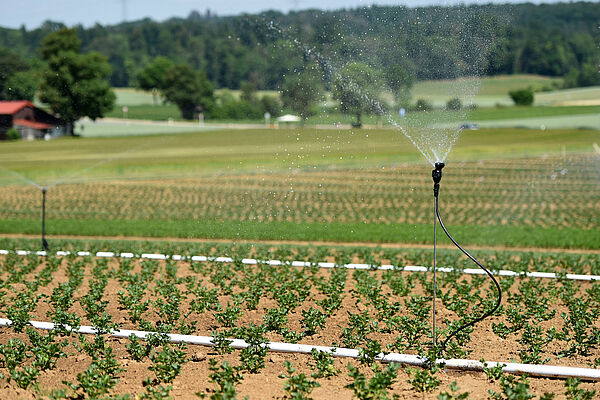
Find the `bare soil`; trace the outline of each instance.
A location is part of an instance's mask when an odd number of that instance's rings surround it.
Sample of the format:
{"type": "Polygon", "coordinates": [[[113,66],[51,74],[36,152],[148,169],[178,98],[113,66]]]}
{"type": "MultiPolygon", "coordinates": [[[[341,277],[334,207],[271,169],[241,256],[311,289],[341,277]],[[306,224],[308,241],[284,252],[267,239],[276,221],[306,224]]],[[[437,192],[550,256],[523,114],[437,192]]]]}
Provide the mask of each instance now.
{"type": "MultiPolygon", "coordinates": [[[[256,374],[245,373],[242,381],[236,388],[240,397],[247,396],[251,399],[282,399],[285,395],[283,388],[286,379],[278,377],[285,372],[284,361],[291,361],[299,373],[311,374],[309,355],[268,353],[266,367],[256,374]]],[[[173,382],[171,395],[177,399],[197,399],[196,392],[209,393],[217,386],[209,381],[209,360],[226,361],[233,365],[240,365],[239,350],[229,355],[219,355],[212,348],[188,345],[186,352],[188,362],[183,366],[181,374],[173,382]]],[[[501,391],[499,383],[488,380],[484,373],[452,371],[440,371],[435,376],[442,381],[439,388],[427,394],[417,393],[409,382],[411,378],[405,369],[401,368],[391,391],[402,399],[434,399],[440,392],[447,391],[450,383],[457,382],[461,392],[468,391],[472,400],[489,398],[488,390],[501,391]]],[[[63,381],[77,382],[77,374],[85,370],[91,361],[90,357],[69,345],[67,358],[59,359],[55,369],[41,374],[39,380],[40,393],[18,389],[15,384],[0,379],[0,398],[39,398],[52,389],[65,388],[63,381]]],[[[517,341],[519,334],[512,334],[505,340],[492,333],[492,324],[506,320],[506,315],[492,317],[476,325],[470,341],[465,347],[469,352],[468,359],[508,362],[519,362],[519,351],[522,347],[517,341]]],[[[374,309],[352,292],[357,288],[349,270],[344,291],[345,296],[341,308],[327,320],[326,327],[313,336],[305,337],[300,344],[333,345],[340,342],[342,329],[348,325],[348,314],[365,310],[374,316],[374,309]]],[[[141,362],[133,360],[126,350],[127,339],[107,338],[119,363],[126,371],[119,374],[119,381],[111,394],[139,394],[144,392],[143,382],[145,378],[154,378],[154,373],[147,368],[153,364],[148,360],[141,362]]],[[[346,367],[348,363],[359,366],[357,360],[335,359],[335,366],[340,373],[335,377],[317,380],[321,386],[313,390],[311,397],[315,399],[352,399],[352,391],[344,387],[352,382],[346,367]]],[[[124,289],[120,281],[110,278],[103,298],[108,301],[107,312],[112,316],[112,320],[126,329],[140,329],[129,320],[128,312],[119,307],[118,292],[124,289]]],[[[549,365],[584,367],[600,356],[600,351],[596,348],[591,356],[559,358],[556,353],[564,349],[564,343],[554,340],[543,352],[543,356],[549,358],[549,365]]],[[[531,393],[539,396],[546,392],[556,393],[558,398],[563,398],[565,380],[530,377],[531,393]]],[[[257,309],[253,311],[246,310],[236,325],[261,324],[266,308],[277,307],[276,301],[266,293],[261,299],[257,309]]],[[[213,330],[223,330],[211,312],[190,314],[187,322],[196,322],[196,335],[210,335],[213,330]]],[[[288,315],[288,328],[297,331],[302,331],[301,310],[316,306],[315,301],[324,298],[313,284],[310,296],[302,305],[288,315]]],[[[555,317],[539,324],[546,330],[554,325],[559,331],[565,323],[560,314],[569,310],[557,299],[551,305],[556,311],[555,317]]],[[[38,293],[49,296],[57,285],[68,280],[64,260],[49,286],[40,288],[38,293]]],[[[50,306],[41,299],[31,316],[33,320],[47,321],[50,306]]],[[[89,262],[83,283],[74,296],[78,301],[88,292],[93,262],[89,262]]],[[[16,337],[26,340],[26,335],[16,333],[10,328],[0,328],[0,344],[16,337]]],[[[394,341],[395,335],[378,332],[368,335],[384,345],[394,341]]],[[[456,319],[456,314],[444,308],[439,302],[438,324],[443,327],[443,318],[456,319]]],[[[178,277],[198,275],[190,270],[188,263],[179,263],[178,277]]],[[[81,325],[90,325],[80,304],[76,301],[74,309],[82,319],[81,325]]],[[[390,302],[404,300],[395,295],[384,285],[384,294],[390,302]]],[[[424,295],[426,289],[417,280],[411,294],[424,295]]],[[[332,272],[328,270],[319,270],[315,279],[327,279],[332,272]]],[[[284,341],[283,336],[271,332],[266,335],[270,341],[284,341]]],[[[158,322],[158,314],[150,310],[144,317],[152,322],[158,322]]],[[[576,283],[581,294],[593,285],[588,282],[576,283]]],[[[231,296],[221,294],[218,301],[224,308],[230,300],[231,296]]],[[[597,383],[583,383],[580,387],[586,389],[597,388],[597,383]]],[[[110,260],[109,268],[118,268],[118,260],[110,260]]],[[[186,310],[193,296],[189,295],[182,308],[186,310]]],[[[156,293],[149,291],[146,298],[156,300],[156,293]]],[[[359,367],[369,377],[373,374],[364,366],[359,367]]],[[[470,282],[473,277],[463,276],[458,281],[470,282]]],[[[216,287],[205,278],[203,284],[210,288],[216,287]]],[[[519,280],[509,290],[517,293],[519,280]]],[[[408,310],[404,307],[399,314],[407,316],[408,310]]],[[[381,279],[381,271],[373,271],[374,275],[381,279]]],[[[8,374],[6,368],[0,368],[0,373],[8,374]]],[[[134,272],[141,269],[137,261],[134,272]]],[[[185,291],[185,285],[180,283],[179,289],[185,291]]],[[[482,291],[491,290],[486,284],[482,291]]],[[[595,326],[600,328],[600,323],[596,319],[595,326]]],[[[411,273],[402,273],[407,279],[411,273]]],[[[507,306],[506,295],[502,305],[507,306]]],[[[415,354],[414,349],[405,352],[415,354]]],[[[212,268],[220,268],[216,263],[212,268]]]]}

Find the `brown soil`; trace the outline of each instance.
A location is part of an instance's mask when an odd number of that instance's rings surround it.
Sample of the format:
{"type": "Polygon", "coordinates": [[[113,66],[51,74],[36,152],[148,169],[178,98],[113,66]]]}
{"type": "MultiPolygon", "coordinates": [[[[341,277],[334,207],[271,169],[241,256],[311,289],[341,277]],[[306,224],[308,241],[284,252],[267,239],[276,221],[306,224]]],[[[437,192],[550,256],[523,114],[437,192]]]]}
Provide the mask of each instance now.
{"type": "MultiPolygon", "coordinates": [[[[285,372],[284,361],[291,361],[299,373],[311,374],[308,364],[312,357],[305,355],[268,353],[266,367],[256,374],[244,373],[244,380],[236,387],[241,397],[247,395],[252,399],[284,398],[284,379],[278,376],[285,372]]],[[[239,350],[229,355],[217,355],[212,348],[190,345],[186,349],[188,361],[173,384],[172,396],[177,399],[197,398],[195,393],[217,388],[209,379],[209,359],[213,358],[220,362],[225,361],[239,366],[239,350]]],[[[439,388],[426,395],[416,392],[411,386],[406,370],[401,368],[392,391],[403,399],[434,399],[440,392],[447,391],[450,383],[456,381],[462,392],[468,390],[472,399],[488,399],[488,389],[500,391],[499,383],[488,381],[483,373],[453,371],[441,371],[435,376],[442,381],[439,388]]],[[[521,345],[516,341],[520,334],[512,334],[505,341],[492,332],[492,324],[507,320],[504,315],[490,318],[477,325],[466,348],[470,353],[467,358],[493,361],[518,362],[521,345]]],[[[300,342],[304,344],[330,345],[341,340],[342,328],[348,326],[348,312],[354,313],[365,310],[374,315],[373,308],[356,299],[352,293],[355,288],[351,272],[349,272],[344,292],[345,296],[341,309],[327,320],[326,328],[300,342]]],[[[144,391],[142,383],[146,377],[154,378],[154,373],[147,368],[153,364],[148,360],[141,362],[134,361],[125,350],[128,340],[108,338],[119,363],[126,371],[119,374],[119,382],[111,394],[140,393],[144,391]]],[[[69,345],[69,358],[59,360],[55,369],[41,374],[39,380],[41,391],[64,387],[62,381],[77,382],[77,374],[85,370],[91,361],[88,356],[69,345]]],[[[344,387],[352,381],[345,366],[349,363],[359,366],[356,360],[336,359],[335,366],[340,372],[338,376],[327,379],[319,379],[320,387],[314,390],[311,397],[317,399],[351,399],[352,391],[344,387]]],[[[126,329],[139,329],[129,319],[127,311],[119,309],[118,292],[124,288],[116,279],[110,279],[104,295],[109,302],[107,312],[126,329]]],[[[543,353],[543,357],[550,357],[548,364],[583,367],[600,356],[598,349],[589,357],[557,358],[556,353],[564,348],[564,342],[553,341],[543,353]]],[[[236,323],[240,326],[261,323],[265,308],[277,307],[275,300],[266,294],[261,298],[257,311],[245,310],[242,318],[236,323]]],[[[559,399],[564,390],[564,380],[530,378],[531,393],[540,395],[546,392],[556,393],[559,399]]],[[[313,286],[310,297],[297,309],[288,315],[288,329],[302,332],[301,311],[315,305],[315,301],[324,297],[313,286]]],[[[189,315],[187,320],[197,322],[195,335],[208,335],[220,327],[211,312],[189,315]]],[[[0,398],[35,398],[34,392],[18,389],[14,383],[0,383],[0,398]]],[[[545,330],[554,325],[559,331],[564,323],[559,313],[568,311],[561,301],[557,300],[550,305],[556,310],[556,317],[540,324],[545,330]]],[[[40,294],[49,295],[59,283],[67,281],[65,260],[49,286],[38,290],[40,294]]],[[[31,319],[48,321],[49,304],[41,300],[31,319]]],[[[89,262],[83,283],[74,297],[79,300],[88,292],[91,267],[89,262]]],[[[26,335],[14,333],[12,329],[0,327],[0,342],[4,343],[11,338],[18,337],[25,340],[26,335]]],[[[385,345],[394,341],[394,334],[373,333],[368,336],[385,345]]],[[[439,304],[438,324],[442,325],[443,318],[456,319],[456,315],[439,304]]],[[[187,263],[179,263],[178,276],[198,275],[189,269],[187,263]]],[[[81,325],[90,325],[81,306],[76,301],[74,309],[82,318],[81,325]]],[[[383,291],[389,302],[404,300],[392,294],[384,284],[383,291]]],[[[417,279],[412,294],[424,294],[424,289],[417,279]]],[[[589,282],[578,283],[579,295],[592,286],[589,282]]],[[[328,270],[318,270],[316,277],[326,279],[332,272],[328,270]]],[[[155,323],[158,319],[157,314],[150,311],[145,314],[145,318],[155,323]]],[[[270,333],[266,336],[272,341],[284,341],[280,334],[270,333]]],[[[218,302],[225,307],[232,296],[221,295],[218,302]]],[[[585,383],[580,386],[588,390],[594,387],[593,383],[585,383]]],[[[110,260],[110,267],[118,268],[118,260],[110,260]]],[[[510,291],[517,292],[519,280],[515,282],[510,291]]],[[[210,288],[214,287],[205,277],[203,284],[210,288]]],[[[470,281],[473,277],[461,277],[458,282],[470,281]]],[[[182,309],[186,307],[194,296],[190,294],[182,309]]],[[[146,297],[156,299],[154,292],[149,292],[146,297]]],[[[403,307],[400,315],[408,315],[408,310],[403,307]]],[[[371,273],[380,278],[383,273],[376,271],[371,273]]],[[[0,367],[0,372],[6,375],[8,370],[0,367]]],[[[185,284],[180,284],[178,289],[185,291],[185,284]]],[[[360,369],[370,376],[365,366],[360,369]]],[[[136,263],[135,271],[140,271],[140,265],[136,263]]],[[[401,273],[407,279],[410,273],[401,273]]],[[[600,324],[597,320],[594,325],[600,328],[600,324]]],[[[216,269],[223,264],[215,264],[216,269]]]]}

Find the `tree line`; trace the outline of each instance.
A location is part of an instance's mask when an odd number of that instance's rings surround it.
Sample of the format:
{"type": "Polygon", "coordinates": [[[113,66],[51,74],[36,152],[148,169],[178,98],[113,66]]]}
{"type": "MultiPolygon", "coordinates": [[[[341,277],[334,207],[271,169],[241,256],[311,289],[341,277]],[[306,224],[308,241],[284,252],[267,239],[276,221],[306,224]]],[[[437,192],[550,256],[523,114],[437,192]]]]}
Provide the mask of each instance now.
{"type": "MultiPolygon", "coordinates": [[[[417,79],[445,79],[474,74],[490,75],[524,73],[566,77],[567,85],[576,86],[597,84],[600,59],[598,22],[600,18],[600,4],[590,2],[539,4],[434,6],[420,8],[394,7],[372,7],[333,11],[307,10],[285,14],[277,12],[225,17],[193,12],[186,18],[174,18],[160,23],[148,19],[111,26],[75,27],[83,53],[94,51],[106,56],[111,67],[110,84],[116,87],[137,86],[139,71],[158,57],[164,57],[179,65],[185,65],[205,73],[208,80],[217,88],[240,89],[242,82],[252,82],[259,89],[279,89],[290,71],[303,71],[307,63],[317,60],[322,63],[324,80],[330,86],[335,75],[349,62],[361,61],[386,74],[390,68],[400,66],[417,79]]],[[[39,49],[42,38],[64,26],[56,22],[47,22],[34,30],[0,28],[0,67],[9,55],[20,56],[20,65],[11,65],[9,70],[26,71],[25,64],[35,67],[40,63],[39,49]]],[[[32,87],[33,77],[28,77],[32,87]]]]}

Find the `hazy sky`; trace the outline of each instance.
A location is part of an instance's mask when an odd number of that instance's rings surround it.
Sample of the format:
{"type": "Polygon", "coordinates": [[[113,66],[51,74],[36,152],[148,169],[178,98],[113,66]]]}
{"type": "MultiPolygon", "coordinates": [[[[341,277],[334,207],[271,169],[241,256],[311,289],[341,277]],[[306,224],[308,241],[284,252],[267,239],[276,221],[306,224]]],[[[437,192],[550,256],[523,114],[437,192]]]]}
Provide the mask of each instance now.
{"type": "MultiPolygon", "coordinates": [[[[195,0],[39,0],[0,0],[0,26],[17,28],[24,24],[27,29],[36,28],[44,21],[49,19],[53,21],[62,22],[69,26],[80,24],[90,26],[97,22],[103,25],[108,25],[122,22],[125,18],[130,21],[148,17],[160,21],[173,17],[186,17],[193,9],[203,13],[208,9],[219,15],[233,15],[243,13],[254,13],[270,9],[274,9],[285,12],[310,8],[333,9],[363,7],[373,4],[384,5],[401,5],[416,6],[436,4],[479,3],[518,3],[524,0],[488,0],[484,1],[470,0],[457,1],[453,0],[333,0],[326,1],[318,0],[282,0],[278,1],[266,0],[221,0],[215,1],[195,0]]],[[[547,0],[541,1],[529,0],[534,3],[548,3],[559,2],[556,0],[547,0]]]]}

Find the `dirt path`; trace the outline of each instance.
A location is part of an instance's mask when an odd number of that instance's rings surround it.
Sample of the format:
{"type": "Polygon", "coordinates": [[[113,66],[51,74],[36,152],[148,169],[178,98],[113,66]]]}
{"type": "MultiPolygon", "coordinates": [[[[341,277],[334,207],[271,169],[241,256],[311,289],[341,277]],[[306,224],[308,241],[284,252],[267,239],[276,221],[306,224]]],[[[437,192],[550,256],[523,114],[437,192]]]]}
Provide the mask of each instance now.
{"type": "MultiPolygon", "coordinates": [[[[398,243],[347,242],[309,241],[254,240],[218,239],[192,238],[162,237],[114,236],[85,236],[63,235],[46,235],[47,239],[107,240],[134,241],[165,242],[202,243],[255,243],[272,245],[321,246],[358,247],[405,249],[430,249],[432,244],[398,243]]],[[[576,254],[600,254],[600,250],[596,249],[543,248],[535,247],[481,246],[483,245],[467,245],[468,250],[501,251],[538,252],[545,253],[553,253],[558,252],[576,254]]],[[[39,239],[40,235],[22,234],[4,234],[0,233],[0,238],[17,239],[39,239]]],[[[450,244],[438,244],[438,248],[447,249],[454,249],[455,247],[450,244]]]]}

